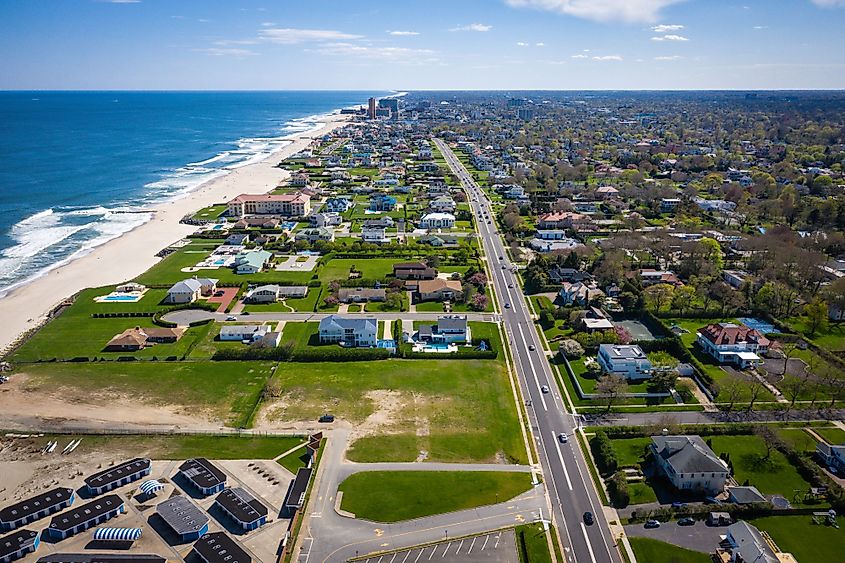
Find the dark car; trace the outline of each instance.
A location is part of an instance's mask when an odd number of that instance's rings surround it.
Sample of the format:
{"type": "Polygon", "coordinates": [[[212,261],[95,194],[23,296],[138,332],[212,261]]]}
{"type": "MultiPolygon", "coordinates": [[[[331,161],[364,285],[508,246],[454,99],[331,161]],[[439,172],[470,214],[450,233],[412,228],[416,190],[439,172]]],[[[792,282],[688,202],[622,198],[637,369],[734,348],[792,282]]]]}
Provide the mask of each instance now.
{"type": "Polygon", "coordinates": [[[321,423],[329,423],[334,422],[335,418],[334,415],[329,414],[325,414],[321,416],[320,416],[318,420],[321,423]]]}
{"type": "Polygon", "coordinates": [[[583,519],[585,524],[588,525],[592,525],[594,522],[594,517],[592,513],[588,511],[583,514],[583,519]]]}
{"type": "Polygon", "coordinates": [[[678,525],[681,526],[691,526],[695,524],[695,519],[690,517],[686,517],[678,520],[678,525]]]}

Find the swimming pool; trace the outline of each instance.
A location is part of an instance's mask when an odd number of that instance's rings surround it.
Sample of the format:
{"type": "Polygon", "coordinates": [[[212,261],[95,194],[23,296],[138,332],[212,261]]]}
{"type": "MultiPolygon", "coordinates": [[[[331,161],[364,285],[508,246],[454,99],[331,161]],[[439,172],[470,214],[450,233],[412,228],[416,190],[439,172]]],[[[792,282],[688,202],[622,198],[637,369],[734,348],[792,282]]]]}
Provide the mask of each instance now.
{"type": "Polygon", "coordinates": [[[108,295],[102,298],[105,301],[128,301],[133,302],[138,300],[139,298],[138,296],[126,295],[108,295]]]}

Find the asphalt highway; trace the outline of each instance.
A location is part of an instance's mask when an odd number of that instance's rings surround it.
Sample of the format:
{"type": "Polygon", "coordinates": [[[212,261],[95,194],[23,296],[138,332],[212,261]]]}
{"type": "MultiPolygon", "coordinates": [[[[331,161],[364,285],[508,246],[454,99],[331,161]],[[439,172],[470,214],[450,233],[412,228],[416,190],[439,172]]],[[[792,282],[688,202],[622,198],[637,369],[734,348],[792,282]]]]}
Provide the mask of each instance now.
{"type": "Polygon", "coordinates": [[[587,463],[575,437],[576,418],[567,412],[517,279],[515,266],[510,263],[498,230],[490,201],[449,147],[439,138],[435,143],[467,192],[490,269],[502,319],[513,355],[523,395],[526,400],[531,427],[551,502],[555,524],[559,530],[567,561],[581,563],[622,563],[603,512],[601,503],[589,473],[587,463]],[[594,523],[588,525],[584,516],[587,511],[593,514],[594,523]]]}

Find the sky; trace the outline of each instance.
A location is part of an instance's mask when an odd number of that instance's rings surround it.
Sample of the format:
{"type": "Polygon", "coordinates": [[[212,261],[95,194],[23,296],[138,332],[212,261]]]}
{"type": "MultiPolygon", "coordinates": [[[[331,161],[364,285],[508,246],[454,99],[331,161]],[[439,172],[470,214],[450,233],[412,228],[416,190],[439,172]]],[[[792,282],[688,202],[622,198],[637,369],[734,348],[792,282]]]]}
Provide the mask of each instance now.
{"type": "Polygon", "coordinates": [[[283,90],[290,89],[383,90],[774,89],[845,89],[845,0],[203,0],[0,0],[0,89],[283,90]]]}

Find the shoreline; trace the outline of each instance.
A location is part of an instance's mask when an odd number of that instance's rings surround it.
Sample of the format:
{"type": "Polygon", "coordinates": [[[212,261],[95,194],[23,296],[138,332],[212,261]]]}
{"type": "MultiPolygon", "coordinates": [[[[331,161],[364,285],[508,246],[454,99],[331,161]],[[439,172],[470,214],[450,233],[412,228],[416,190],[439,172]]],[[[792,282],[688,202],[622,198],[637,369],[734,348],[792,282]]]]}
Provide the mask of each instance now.
{"type": "Polygon", "coordinates": [[[289,172],[276,167],[279,161],[306,148],[314,139],[348,123],[350,118],[337,112],[318,118],[322,126],[309,131],[294,133],[287,137],[291,142],[257,162],[232,169],[226,174],[202,183],[183,197],[165,201],[150,208],[153,215],[150,220],[93,249],[88,253],[52,269],[28,282],[13,288],[0,300],[0,316],[4,321],[0,327],[0,355],[22,335],[39,326],[59,304],[83,289],[121,283],[138,276],[161,260],[155,253],[198,230],[198,226],[179,223],[183,217],[209,205],[224,202],[242,193],[266,193],[290,176],[289,172]]]}

